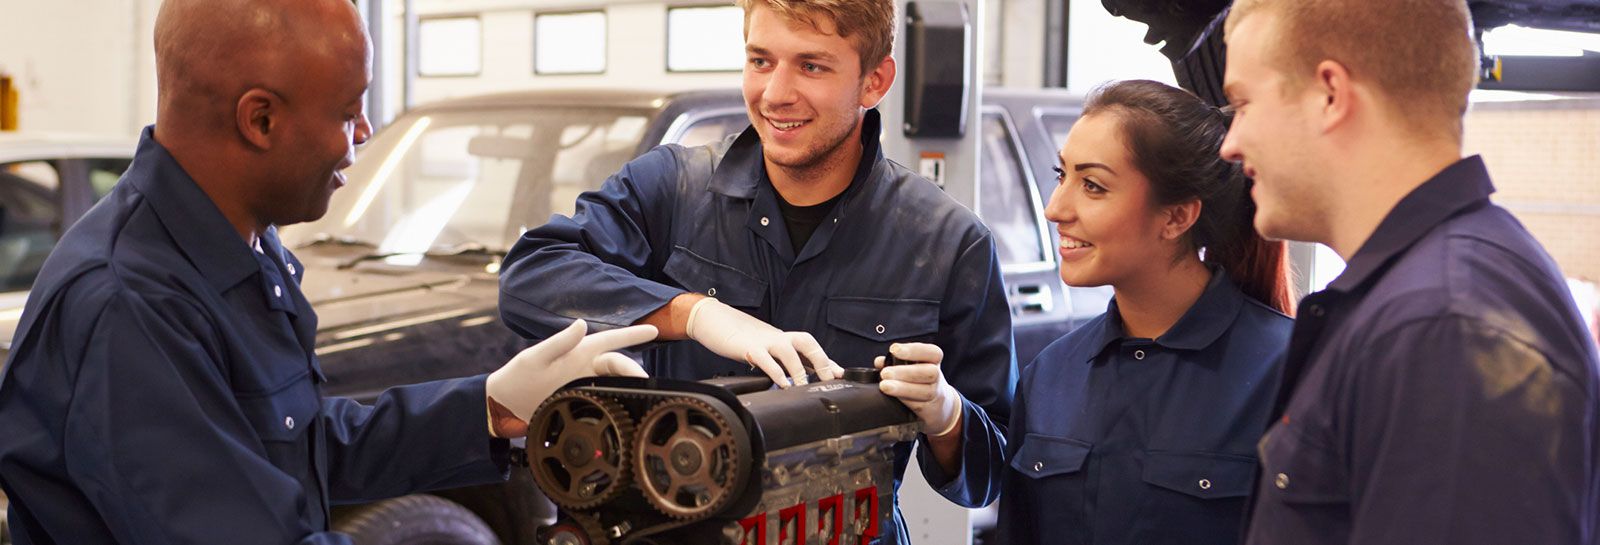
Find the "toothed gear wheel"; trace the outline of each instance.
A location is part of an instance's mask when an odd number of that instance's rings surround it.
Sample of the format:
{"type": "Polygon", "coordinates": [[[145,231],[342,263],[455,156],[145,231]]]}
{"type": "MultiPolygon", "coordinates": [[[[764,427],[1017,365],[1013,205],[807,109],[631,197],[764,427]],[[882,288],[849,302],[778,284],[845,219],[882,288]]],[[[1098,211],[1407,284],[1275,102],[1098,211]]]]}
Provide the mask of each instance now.
{"type": "Polygon", "coordinates": [[[543,530],[541,543],[545,545],[609,545],[610,542],[596,516],[580,514],[568,514],[554,525],[543,530]]]}
{"type": "Polygon", "coordinates": [[[634,425],[625,410],[616,402],[600,398],[579,390],[566,390],[551,396],[535,413],[528,438],[528,462],[536,483],[554,503],[567,510],[591,509],[609,501],[628,488],[631,476],[629,444],[635,433],[634,425]]]}
{"type": "Polygon", "coordinates": [[[718,411],[703,401],[687,398],[675,398],[657,405],[642,419],[634,460],[640,488],[651,505],[667,516],[683,520],[713,515],[731,502],[736,481],[744,474],[738,446],[731,426],[718,411]]]}

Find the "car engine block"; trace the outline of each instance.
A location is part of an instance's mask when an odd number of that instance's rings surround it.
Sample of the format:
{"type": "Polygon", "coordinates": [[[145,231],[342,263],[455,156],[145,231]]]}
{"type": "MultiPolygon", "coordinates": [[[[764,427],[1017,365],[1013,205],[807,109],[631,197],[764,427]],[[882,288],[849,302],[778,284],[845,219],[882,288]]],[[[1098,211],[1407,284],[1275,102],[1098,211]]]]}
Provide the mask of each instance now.
{"type": "Polygon", "coordinates": [[[612,377],[584,379],[570,383],[542,404],[530,421],[527,448],[529,469],[538,485],[562,511],[555,524],[540,529],[539,542],[547,545],[678,544],[775,545],[779,544],[864,545],[874,540],[891,514],[894,490],[894,444],[913,440],[921,428],[913,414],[896,400],[879,392],[876,369],[850,369],[845,378],[780,390],[764,377],[725,378],[700,382],[612,377]]]}

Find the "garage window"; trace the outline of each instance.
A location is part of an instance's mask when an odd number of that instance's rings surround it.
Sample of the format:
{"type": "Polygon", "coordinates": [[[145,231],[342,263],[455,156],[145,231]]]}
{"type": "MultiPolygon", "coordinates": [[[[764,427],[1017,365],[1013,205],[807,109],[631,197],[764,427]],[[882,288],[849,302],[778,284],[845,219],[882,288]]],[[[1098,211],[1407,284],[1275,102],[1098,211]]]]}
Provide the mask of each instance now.
{"type": "Polygon", "coordinates": [[[541,75],[562,74],[602,74],[606,69],[607,18],[602,10],[570,13],[541,13],[536,15],[534,21],[534,72],[541,75]]]}
{"type": "Polygon", "coordinates": [[[743,10],[735,6],[716,6],[712,7],[682,7],[669,9],[667,21],[667,69],[675,72],[740,71],[744,65],[743,10]]]}
{"type": "Polygon", "coordinates": [[[481,21],[476,17],[426,18],[418,22],[418,74],[428,77],[473,76],[481,74],[482,54],[481,21]]]}

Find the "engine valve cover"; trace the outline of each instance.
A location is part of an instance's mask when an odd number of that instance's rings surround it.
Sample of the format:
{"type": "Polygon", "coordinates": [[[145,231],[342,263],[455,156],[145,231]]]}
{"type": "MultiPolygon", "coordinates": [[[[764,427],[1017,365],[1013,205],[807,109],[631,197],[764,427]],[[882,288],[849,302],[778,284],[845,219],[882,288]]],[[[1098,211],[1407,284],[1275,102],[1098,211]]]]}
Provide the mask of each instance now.
{"type": "Polygon", "coordinates": [[[542,404],[531,419],[527,447],[529,468],[537,484],[562,510],[556,524],[540,529],[540,542],[552,545],[678,544],[775,545],[783,543],[869,544],[892,513],[894,444],[914,439],[920,428],[914,415],[900,402],[879,392],[876,370],[854,370],[844,379],[779,390],[767,378],[726,378],[700,382],[622,377],[597,377],[571,382],[542,404]]]}

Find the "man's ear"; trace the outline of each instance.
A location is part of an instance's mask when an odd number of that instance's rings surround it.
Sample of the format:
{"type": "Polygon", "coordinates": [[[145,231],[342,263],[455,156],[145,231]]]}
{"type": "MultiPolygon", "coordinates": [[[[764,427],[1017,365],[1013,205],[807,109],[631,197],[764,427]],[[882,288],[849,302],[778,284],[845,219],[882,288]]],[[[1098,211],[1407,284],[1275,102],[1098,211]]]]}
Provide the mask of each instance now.
{"type": "Polygon", "coordinates": [[[1162,228],[1161,235],[1164,240],[1177,240],[1190,231],[1193,226],[1197,221],[1202,211],[1203,205],[1199,199],[1194,199],[1189,201],[1164,207],[1166,221],[1162,228]]]}
{"type": "Polygon", "coordinates": [[[235,119],[237,128],[242,138],[251,145],[263,151],[271,149],[273,142],[273,132],[277,127],[278,116],[283,112],[283,99],[274,92],[259,88],[251,88],[242,95],[236,104],[235,119]]]}
{"type": "Polygon", "coordinates": [[[896,76],[896,64],[892,55],[887,57],[875,68],[863,76],[863,83],[864,87],[861,100],[861,107],[870,109],[876,107],[888,93],[896,76]]]}
{"type": "Polygon", "coordinates": [[[1319,124],[1323,132],[1329,131],[1349,120],[1355,111],[1357,94],[1348,69],[1341,63],[1331,60],[1323,60],[1315,69],[1313,86],[1321,103],[1318,110],[1319,124]]]}

